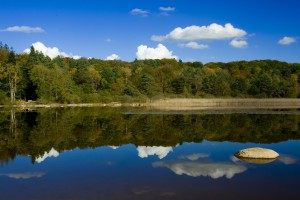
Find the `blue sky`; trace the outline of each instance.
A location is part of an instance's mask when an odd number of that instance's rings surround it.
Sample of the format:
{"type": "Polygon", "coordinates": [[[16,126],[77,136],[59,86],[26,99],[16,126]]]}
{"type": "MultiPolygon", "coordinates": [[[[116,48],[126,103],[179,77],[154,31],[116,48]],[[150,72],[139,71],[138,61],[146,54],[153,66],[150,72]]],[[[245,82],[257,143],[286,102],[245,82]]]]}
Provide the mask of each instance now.
{"type": "Polygon", "coordinates": [[[78,55],[84,57],[93,57],[101,59],[114,58],[131,61],[137,58],[141,59],[150,58],[175,57],[185,61],[218,62],[225,62],[239,60],[273,59],[290,62],[300,62],[300,22],[300,2],[295,0],[246,0],[242,1],[232,0],[212,0],[208,1],[182,0],[83,0],[0,0],[0,41],[13,47],[17,53],[22,52],[36,42],[43,46],[45,52],[65,52],[65,56],[78,55]]]}

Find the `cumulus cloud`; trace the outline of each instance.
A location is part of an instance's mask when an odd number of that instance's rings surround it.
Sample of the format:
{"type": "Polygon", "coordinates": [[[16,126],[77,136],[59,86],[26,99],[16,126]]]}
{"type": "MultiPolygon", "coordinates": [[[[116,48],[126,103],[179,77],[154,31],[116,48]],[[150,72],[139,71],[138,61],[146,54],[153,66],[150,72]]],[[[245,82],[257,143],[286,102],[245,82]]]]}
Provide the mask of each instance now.
{"type": "Polygon", "coordinates": [[[244,48],[248,46],[248,42],[244,40],[233,39],[229,44],[233,47],[238,48],[244,48]]]}
{"type": "Polygon", "coordinates": [[[120,60],[121,59],[117,54],[113,54],[109,56],[105,59],[108,60],[120,60]]]}
{"type": "Polygon", "coordinates": [[[284,36],[286,37],[284,37],[278,41],[279,44],[284,45],[289,45],[296,42],[296,38],[290,37],[284,36]]]}
{"type": "Polygon", "coordinates": [[[233,164],[221,163],[202,163],[198,162],[182,161],[176,161],[174,162],[168,161],[166,162],[156,162],[152,164],[154,168],[159,167],[165,167],[169,169],[178,175],[182,175],[184,174],[188,176],[195,177],[204,176],[208,176],[214,179],[216,179],[220,178],[224,176],[229,179],[230,179],[235,175],[243,172],[247,170],[245,166],[233,164]]]}
{"type": "Polygon", "coordinates": [[[39,163],[43,162],[46,158],[51,157],[57,157],[59,156],[59,152],[57,151],[53,148],[48,152],[45,152],[43,156],[38,157],[35,161],[39,163]]]}
{"type": "MultiPolygon", "coordinates": [[[[36,51],[38,51],[42,53],[46,56],[48,56],[52,59],[53,59],[58,56],[66,57],[70,57],[75,59],[79,59],[82,57],[77,55],[68,54],[64,52],[62,52],[56,47],[48,47],[43,44],[43,43],[38,41],[38,42],[32,44],[32,45],[36,51]]],[[[30,48],[28,48],[24,50],[24,53],[30,53],[30,48]]]]}
{"type": "Polygon", "coordinates": [[[208,40],[221,40],[226,39],[241,38],[247,35],[247,32],[241,29],[235,28],[232,24],[228,23],[223,26],[215,23],[212,24],[208,26],[190,26],[185,28],[181,28],[181,27],[176,28],[168,34],[166,35],[153,35],[151,39],[154,41],[187,41],[208,40]]]}
{"type": "Polygon", "coordinates": [[[129,12],[133,15],[148,16],[149,12],[148,11],[137,8],[134,9],[130,11],[132,12],[129,12]]]}
{"type": "Polygon", "coordinates": [[[13,27],[8,27],[5,29],[0,30],[3,32],[16,32],[31,33],[40,33],[45,32],[42,28],[38,27],[21,26],[20,26],[11,26],[13,27]]]}
{"type": "Polygon", "coordinates": [[[175,11],[176,8],[174,7],[159,7],[159,10],[162,11],[166,12],[175,11]]]}
{"type": "Polygon", "coordinates": [[[27,172],[25,173],[14,173],[0,174],[0,176],[4,176],[14,179],[25,179],[36,178],[40,178],[44,176],[45,174],[46,173],[38,172],[27,172]]]}
{"type": "Polygon", "coordinates": [[[205,49],[210,47],[208,45],[200,44],[196,42],[188,42],[190,43],[180,44],[178,45],[181,47],[185,47],[195,49],[205,49]]]}
{"type": "Polygon", "coordinates": [[[136,55],[137,59],[141,60],[148,59],[156,59],[173,58],[178,59],[178,57],[174,55],[173,56],[173,52],[168,50],[164,45],[160,44],[158,44],[156,48],[152,48],[148,47],[145,45],[140,45],[137,49],[136,55]]]}
{"type": "Polygon", "coordinates": [[[199,154],[184,155],[179,157],[179,159],[187,159],[193,161],[195,161],[201,158],[207,158],[211,155],[210,154],[198,153],[199,154]]]}
{"type": "Polygon", "coordinates": [[[140,146],[138,148],[137,146],[138,156],[141,158],[148,158],[146,157],[156,155],[161,159],[165,157],[171,152],[173,151],[173,148],[171,147],[154,146],[153,147],[141,146],[140,146]]]}

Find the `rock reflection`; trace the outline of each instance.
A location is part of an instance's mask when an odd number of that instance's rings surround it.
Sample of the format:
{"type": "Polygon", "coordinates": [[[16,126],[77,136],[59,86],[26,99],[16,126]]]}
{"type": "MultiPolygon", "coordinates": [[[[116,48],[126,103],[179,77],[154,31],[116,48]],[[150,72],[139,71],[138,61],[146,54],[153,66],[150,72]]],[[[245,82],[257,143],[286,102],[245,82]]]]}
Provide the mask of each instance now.
{"type": "Polygon", "coordinates": [[[243,172],[247,170],[248,169],[244,166],[235,164],[227,163],[203,163],[199,162],[183,161],[167,161],[163,162],[155,162],[152,164],[154,168],[161,167],[165,167],[169,169],[178,175],[185,175],[193,177],[206,176],[208,176],[214,179],[216,179],[220,178],[224,176],[229,179],[230,179],[235,175],[243,172]]]}
{"type": "Polygon", "coordinates": [[[39,178],[43,177],[46,174],[42,172],[27,172],[25,173],[12,173],[0,174],[0,176],[3,176],[14,179],[24,179],[39,178]]]}
{"type": "Polygon", "coordinates": [[[141,158],[147,158],[149,156],[157,155],[159,159],[163,159],[165,157],[171,152],[173,151],[173,148],[171,147],[154,146],[153,147],[141,146],[140,146],[138,148],[137,146],[138,156],[141,158]]]}
{"type": "Polygon", "coordinates": [[[267,164],[272,162],[276,160],[278,158],[272,159],[265,159],[249,158],[238,158],[239,160],[247,163],[254,164],[267,164]]]}
{"type": "Polygon", "coordinates": [[[57,151],[53,148],[48,152],[45,152],[43,156],[38,157],[35,161],[38,163],[39,163],[43,162],[46,158],[51,157],[57,157],[59,156],[59,152],[57,151]]]}

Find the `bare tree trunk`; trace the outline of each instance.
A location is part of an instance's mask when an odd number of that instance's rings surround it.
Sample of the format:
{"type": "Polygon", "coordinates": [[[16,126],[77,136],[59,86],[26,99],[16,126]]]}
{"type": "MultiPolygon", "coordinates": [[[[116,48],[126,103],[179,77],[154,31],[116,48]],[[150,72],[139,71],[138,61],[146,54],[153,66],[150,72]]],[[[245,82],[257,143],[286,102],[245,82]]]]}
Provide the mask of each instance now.
{"type": "Polygon", "coordinates": [[[15,137],[16,135],[16,131],[17,123],[15,113],[15,109],[12,109],[10,113],[11,113],[10,128],[10,137],[15,137]]]}
{"type": "Polygon", "coordinates": [[[16,93],[16,86],[17,88],[16,83],[16,75],[14,74],[9,74],[9,81],[10,91],[11,103],[14,104],[15,104],[15,103],[16,97],[15,99],[16,93]]]}

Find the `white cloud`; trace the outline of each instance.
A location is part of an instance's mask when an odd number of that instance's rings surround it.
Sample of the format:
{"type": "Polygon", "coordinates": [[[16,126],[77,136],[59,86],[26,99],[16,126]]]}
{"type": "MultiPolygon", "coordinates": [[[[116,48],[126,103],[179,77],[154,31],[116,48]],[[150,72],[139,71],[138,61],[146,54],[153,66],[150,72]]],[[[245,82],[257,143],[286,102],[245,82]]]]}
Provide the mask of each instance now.
{"type": "Polygon", "coordinates": [[[235,175],[243,172],[247,170],[245,166],[233,164],[221,163],[202,163],[198,162],[182,161],[172,162],[168,161],[170,162],[158,162],[152,163],[153,167],[164,167],[168,168],[178,175],[182,175],[184,174],[188,176],[195,177],[204,176],[208,176],[214,179],[216,179],[220,178],[224,176],[229,179],[230,179],[235,175]]]}
{"type": "Polygon", "coordinates": [[[156,59],[173,58],[178,59],[178,57],[174,55],[173,56],[173,52],[168,50],[164,45],[160,44],[158,44],[156,48],[152,48],[148,47],[145,45],[140,45],[137,49],[136,55],[137,59],[141,60],[148,59],[156,59]]]}
{"type": "Polygon", "coordinates": [[[289,45],[296,42],[296,39],[292,37],[285,37],[287,36],[284,37],[280,40],[278,42],[279,44],[284,45],[289,45]]]}
{"type": "Polygon", "coordinates": [[[82,57],[78,55],[73,56],[72,54],[69,55],[65,57],[70,57],[76,60],[80,59],[82,57]]]}
{"type": "Polygon", "coordinates": [[[14,179],[25,179],[36,178],[40,178],[44,176],[45,174],[46,173],[38,172],[28,172],[24,173],[12,173],[4,174],[0,174],[0,176],[4,176],[14,179]]]}
{"type": "Polygon", "coordinates": [[[14,27],[9,27],[5,29],[0,30],[3,32],[17,32],[32,33],[40,33],[45,32],[42,28],[38,27],[21,26],[20,26],[12,26],[14,27]]]}
{"type": "Polygon", "coordinates": [[[120,60],[121,59],[117,54],[113,54],[109,56],[105,59],[108,60],[120,60]]]}
{"type": "Polygon", "coordinates": [[[193,154],[184,156],[180,156],[179,159],[187,159],[193,161],[195,161],[199,159],[200,158],[207,158],[211,155],[209,154],[199,153],[197,154],[193,154]]]}
{"type": "Polygon", "coordinates": [[[173,151],[173,148],[171,147],[167,147],[157,146],[159,147],[153,146],[154,147],[139,146],[138,148],[137,146],[138,156],[142,158],[147,158],[149,156],[156,155],[161,159],[167,156],[168,154],[169,153],[173,151]]]}
{"type": "Polygon", "coordinates": [[[129,12],[133,15],[140,15],[146,17],[144,16],[148,16],[149,12],[148,11],[137,8],[134,9],[130,11],[132,12],[129,12]]]}
{"type": "Polygon", "coordinates": [[[200,44],[196,43],[198,42],[188,42],[190,43],[183,44],[179,44],[180,47],[185,47],[195,49],[205,49],[210,47],[208,45],[200,44]]]}
{"type": "Polygon", "coordinates": [[[238,48],[244,48],[248,46],[248,42],[244,40],[233,39],[229,44],[233,47],[238,48]]]}
{"type": "Polygon", "coordinates": [[[43,162],[46,158],[51,157],[57,157],[59,156],[59,152],[57,152],[53,147],[49,152],[45,152],[43,156],[38,157],[35,161],[39,163],[43,162]]]}
{"type": "Polygon", "coordinates": [[[168,12],[171,11],[175,11],[176,8],[174,7],[159,7],[159,10],[162,11],[168,12]]]}
{"type": "MultiPolygon", "coordinates": [[[[52,59],[58,56],[66,57],[70,57],[75,59],[79,59],[82,57],[77,55],[73,56],[72,54],[68,54],[64,52],[62,52],[56,47],[48,47],[43,44],[43,43],[38,41],[38,42],[32,44],[32,45],[36,51],[38,51],[42,53],[46,56],[48,56],[52,59]]],[[[30,48],[24,50],[25,53],[30,53],[30,48]]]]}
{"type": "Polygon", "coordinates": [[[226,39],[241,38],[247,35],[247,32],[241,29],[235,28],[232,24],[228,23],[223,26],[215,23],[212,24],[208,26],[191,26],[184,28],[179,27],[168,33],[170,34],[157,36],[158,35],[153,35],[151,39],[154,41],[166,41],[164,40],[173,41],[187,41],[208,40],[219,40],[226,39]]]}

